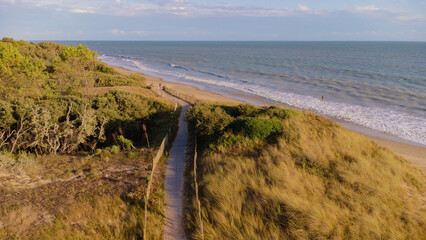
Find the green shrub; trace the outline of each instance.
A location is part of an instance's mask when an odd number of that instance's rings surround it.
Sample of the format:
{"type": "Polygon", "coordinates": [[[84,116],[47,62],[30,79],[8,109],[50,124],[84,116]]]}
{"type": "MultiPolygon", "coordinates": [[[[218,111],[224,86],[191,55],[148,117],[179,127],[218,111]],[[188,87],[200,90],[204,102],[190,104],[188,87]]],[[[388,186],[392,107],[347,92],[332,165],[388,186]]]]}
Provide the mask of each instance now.
{"type": "Polygon", "coordinates": [[[127,152],[127,157],[130,158],[134,158],[140,155],[140,151],[133,151],[128,153],[127,152]]]}
{"type": "Polygon", "coordinates": [[[143,81],[144,79],[141,75],[132,73],[132,74],[129,75],[130,78],[136,81],[143,81]]]}
{"type": "MultiPolygon", "coordinates": [[[[221,135],[217,141],[218,142],[212,142],[214,143],[207,145],[209,146],[207,152],[215,152],[219,151],[220,152],[227,151],[226,148],[234,145],[247,144],[251,145],[253,142],[250,138],[240,135],[236,135],[231,133],[225,132],[222,136],[221,135]]],[[[246,148],[249,145],[245,145],[246,148]]]]}
{"type": "Polygon", "coordinates": [[[45,66],[43,62],[38,59],[33,59],[29,56],[25,56],[20,53],[18,48],[14,43],[6,42],[0,42],[0,77],[1,81],[0,84],[9,88],[10,94],[14,95],[25,96],[33,95],[38,96],[42,95],[48,87],[48,76],[46,72],[44,72],[45,66]]]}
{"type": "Polygon", "coordinates": [[[129,86],[146,87],[144,80],[144,79],[141,75],[137,74],[130,74],[129,76],[122,74],[117,73],[114,69],[103,64],[100,64],[95,67],[97,71],[94,75],[95,79],[95,86],[99,87],[114,86],[129,86]]]}
{"type": "Polygon", "coordinates": [[[113,68],[109,67],[104,64],[99,64],[96,69],[97,69],[97,71],[108,74],[112,74],[116,73],[113,68]]]}
{"type": "Polygon", "coordinates": [[[106,94],[102,96],[95,99],[94,104],[95,109],[98,109],[99,114],[110,119],[123,120],[127,120],[144,119],[158,110],[168,108],[164,105],[158,104],[152,100],[146,98],[139,94],[120,91],[111,91],[106,94]]]}
{"type": "Polygon", "coordinates": [[[9,42],[13,43],[14,41],[14,39],[13,38],[3,37],[2,42],[9,42]]]}
{"type": "MultiPolygon", "coordinates": [[[[145,87],[143,77],[138,74],[124,75],[107,66],[96,59],[96,52],[89,49],[85,46],[65,46],[57,43],[41,42],[36,44],[4,38],[0,43],[0,148],[13,152],[28,151],[39,154],[71,153],[86,148],[104,147],[113,143],[119,133],[135,143],[140,143],[143,135],[141,127],[142,122],[147,125],[154,145],[156,144],[157,135],[161,135],[168,130],[170,106],[139,94],[122,91],[113,91],[99,97],[86,96],[88,90],[95,86],[115,86],[120,85],[145,87]],[[164,126],[154,125],[158,123],[164,126]],[[21,126],[21,132],[17,133],[21,126]]],[[[122,149],[129,149],[128,144],[125,140],[122,149]]]]}
{"type": "Polygon", "coordinates": [[[127,139],[122,135],[119,135],[117,141],[118,139],[118,141],[121,145],[123,150],[131,150],[133,144],[131,140],[127,139]]]}
{"type": "Polygon", "coordinates": [[[243,143],[248,140],[244,137],[240,135],[236,135],[227,133],[223,133],[225,134],[223,135],[218,139],[217,144],[219,146],[223,146],[225,147],[234,145],[239,143],[243,143]]]}
{"type": "Polygon", "coordinates": [[[145,83],[144,83],[143,79],[135,79],[129,76],[124,75],[120,74],[113,74],[101,72],[96,73],[95,86],[99,87],[114,86],[132,86],[145,87],[145,83]]]}
{"type": "Polygon", "coordinates": [[[113,145],[111,148],[111,153],[116,154],[120,152],[120,147],[116,145],[113,145]]]}
{"type": "Polygon", "coordinates": [[[233,126],[236,130],[253,139],[263,140],[267,138],[272,135],[282,133],[282,124],[280,121],[273,119],[250,118],[249,118],[240,119],[236,120],[233,126]]]}
{"type": "Polygon", "coordinates": [[[284,119],[299,115],[299,112],[295,110],[288,109],[284,109],[280,107],[275,106],[271,106],[267,109],[266,110],[266,115],[267,115],[272,118],[275,117],[280,119],[284,119]]]}
{"type": "Polygon", "coordinates": [[[16,121],[13,116],[13,112],[12,105],[10,102],[0,100],[0,130],[5,129],[9,129],[10,126],[16,121]]]}
{"type": "Polygon", "coordinates": [[[188,112],[187,116],[189,120],[192,125],[200,135],[211,135],[215,133],[220,133],[233,121],[233,117],[229,115],[221,108],[217,106],[206,105],[202,104],[203,105],[197,105],[190,108],[188,112]]]}
{"type": "Polygon", "coordinates": [[[82,60],[93,60],[98,56],[96,52],[97,51],[91,51],[86,45],[78,44],[78,46],[77,47],[71,46],[67,46],[64,48],[60,54],[60,57],[62,61],[66,61],[75,58],[82,60]]]}
{"type": "Polygon", "coordinates": [[[237,116],[252,117],[254,117],[258,111],[258,110],[255,106],[248,104],[241,104],[236,107],[236,112],[237,116]]]}
{"type": "Polygon", "coordinates": [[[106,147],[108,148],[103,149],[101,153],[100,154],[101,159],[105,160],[109,160],[109,159],[111,156],[112,149],[110,147],[106,147]]]}

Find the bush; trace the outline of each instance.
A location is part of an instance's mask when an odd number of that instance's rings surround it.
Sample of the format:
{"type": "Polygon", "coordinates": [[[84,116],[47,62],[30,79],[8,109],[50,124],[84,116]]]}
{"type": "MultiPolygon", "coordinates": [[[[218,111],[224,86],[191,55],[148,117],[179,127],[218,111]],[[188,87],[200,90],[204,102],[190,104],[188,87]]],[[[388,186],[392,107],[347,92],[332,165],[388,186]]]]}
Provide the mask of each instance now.
{"type": "Polygon", "coordinates": [[[256,107],[252,105],[248,104],[241,104],[236,107],[236,112],[237,116],[254,117],[258,111],[256,107]]]}
{"type": "Polygon", "coordinates": [[[78,44],[78,46],[77,47],[71,46],[66,46],[62,51],[60,54],[60,57],[62,61],[67,61],[75,58],[81,60],[95,60],[98,55],[97,55],[96,51],[92,51],[84,45],[84,47],[82,44],[78,44]]]}
{"type": "Polygon", "coordinates": [[[190,108],[187,115],[188,119],[192,125],[200,135],[211,135],[215,133],[220,133],[233,121],[233,117],[229,115],[221,108],[217,106],[212,106],[201,104],[203,105],[197,105],[190,108]]]}
{"type": "Polygon", "coordinates": [[[130,78],[136,81],[142,81],[140,82],[144,81],[144,79],[141,75],[132,73],[132,74],[129,75],[130,78]]]}
{"type": "Polygon", "coordinates": [[[280,119],[284,119],[299,115],[299,112],[295,110],[288,109],[284,109],[276,106],[270,106],[266,111],[266,115],[267,115],[272,118],[275,117],[280,119]]]}
{"type": "Polygon", "coordinates": [[[3,129],[9,129],[9,128],[12,124],[16,122],[16,121],[13,116],[13,113],[12,104],[6,101],[4,101],[0,100],[0,131],[3,129]]]}
{"type": "Polygon", "coordinates": [[[127,155],[128,158],[134,158],[139,156],[140,155],[140,151],[131,151],[133,152],[129,152],[127,155]]]}
{"type": "Polygon", "coordinates": [[[273,119],[250,118],[249,118],[242,119],[235,120],[234,127],[237,131],[242,133],[252,139],[264,140],[270,136],[282,133],[282,124],[280,121],[273,119]]]}
{"type": "MultiPolygon", "coordinates": [[[[98,144],[106,146],[114,142],[119,135],[138,143],[143,135],[141,127],[142,122],[148,125],[155,145],[157,134],[168,131],[170,106],[138,94],[121,91],[110,92],[95,99],[84,95],[82,86],[86,91],[95,86],[115,86],[120,85],[144,87],[143,77],[137,74],[126,75],[115,72],[113,68],[107,66],[96,59],[97,53],[81,45],[74,47],[55,43],[43,42],[36,44],[5,38],[0,43],[0,148],[15,153],[23,151],[27,151],[38,154],[63,154],[85,149],[95,150],[98,144]],[[164,125],[164,129],[151,126],[158,123],[164,125]]],[[[123,149],[129,149],[129,143],[123,139],[123,149]]]]}
{"type": "Polygon", "coordinates": [[[116,145],[113,145],[111,148],[111,153],[116,154],[120,152],[120,147],[116,145]]]}
{"type": "Polygon", "coordinates": [[[9,42],[13,43],[14,41],[14,39],[12,38],[4,37],[2,40],[2,42],[9,42]]]}
{"type": "Polygon", "coordinates": [[[48,75],[44,72],[45,66],[39,59],[32,59],[31,57],[22,55],[19,51],[19,49],[14,43],[6,42],[0,42],[0,73],[1,85],[8,87],[12,95],[28,96],[29,95],[39,96],[46,90],[48,90],[48,75]]]}
{"type": "Polygon", "coordinates": [[[158,105],[153,101],[142,96],[138,94],[120,91],[110,91],[110,92],[102,96],[95,99],[94,103],[94,107],[98,110],[99,114],[109,119],[113,119],[125,121],[125,120],[146,119],[149,115],[154,113],[158,110],[164,109],[167,107],[158,103],[158,105]]]}
{"type": "Polygon", "coordinates": [[[118,137],[118,141],[121,145],[123,150],[131,150],[133,144],[131,140],[127,139],[122,135],[119,135],[118,137]]]}
{"type": "Polygon", "coordinates": [[[98,69],[96,70],[103,73],[112,74],[117,73],[112,69],[114,68],[109,67],[104,64],[99,64],[96,69],[98,69]]]}
{"type": "Polygon", "coordinates": [[[247,138],[240,135],[235,135],[227,133],[226,133],[218,139],[217,144],[218,146],[222,146],[226,147],[242,143],[247,142],[248,139],[247,138]]]}
{"type": "Polygon", "coordinates": [[[115,74],[100,72],[96,73],[95,86],[99,87],[114,86],[132,86],[145,87],[145,84],[142,77],[140,77],[137,79],[133,78],[133,77],[120,74],[115,74]]]}

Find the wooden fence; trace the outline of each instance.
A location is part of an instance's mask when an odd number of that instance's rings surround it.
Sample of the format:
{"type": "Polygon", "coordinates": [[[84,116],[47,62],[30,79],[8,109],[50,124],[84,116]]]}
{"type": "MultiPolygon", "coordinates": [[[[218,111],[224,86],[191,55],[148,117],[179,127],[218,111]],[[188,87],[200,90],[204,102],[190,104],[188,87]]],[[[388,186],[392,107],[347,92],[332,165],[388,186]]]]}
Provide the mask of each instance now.
{"type": "Polygon", "coordinates": [[[163,86],[163,90],[169,94],[178,98],[191,104],[191,105],[195,105],[199,103],[199,101],[195,98],[192,96],[187,95],[179,92],[173,89],[169,88],[165,86],[163,86]]]}
{"type": "Polygon", "coordinates": [[[147,209],[148,203],[151,187],[153,180],[155,169],[160,159],[164,152],[165,146],[165,145],[167,142],[168,138],[168,134],[167,133],[165,137],[164,137],[159,150],[158,151],[153,161],[153,164],[150,176],[148,183],[145,200],[144,216],[143,231],[143,239],[146,240],[146,235],[147,217],[147,209]]]}
{"type": "Polygon", "coordinates": [[[195,191],[196,199],[198,210],[199,225],[200,229],[201,235],[202,240],[204,240],[204,236],[203,225],[201,214],[201,206],[199,198],[198,184],[197,179],[197,139],[195,136],[195,144],[194,157],[194,161],[193,163],[194,167],[193,172],[194,170],[194,179],[195,191]]]}

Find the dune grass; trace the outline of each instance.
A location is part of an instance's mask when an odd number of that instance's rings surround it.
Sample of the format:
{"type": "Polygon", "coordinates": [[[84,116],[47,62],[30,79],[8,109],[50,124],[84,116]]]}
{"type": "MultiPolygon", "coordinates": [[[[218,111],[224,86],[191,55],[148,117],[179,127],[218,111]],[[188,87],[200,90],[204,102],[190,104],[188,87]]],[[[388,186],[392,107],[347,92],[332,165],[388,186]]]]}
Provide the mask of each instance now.
{"type": "MultiPolygon", "coordinates": [[[[31,164],[22,165],[18,162],[31,157],[27,156],[15,157],[2,153],[0,157],[7,165],[0,169],[0,193],[2,197],[0,204],[0,239],[139,239],[143,236],[144,198],[152,159],[155,154],[155,149],[140,149],[129,151],[121,151],[114,154],[106,150],[95,156],[79,155],[57,155],[41,156],[31,159],[31,164]]],[[[151,195],[148,207],[148,216],[147,239],[160,239],[162,235],[164,200],[164,179],[166,163],[160,160],[155,176],[151,195]]]]}
{"type": "MultiPolygon", "coordinates": [[[[256,139],[249,134],[242,132],[231,123],[222,130],[210,135],[199,135],[198,174],[205,239],[426,239],[425,177],[423,172],[389,150],[378,146],[361,135],[350,131],[317,115],[310,113],[301,113],[274,108],[238,113],[238,109],[222,106],[235,121],[251,118],[279,120],[282,125],[282,132],[264,140],[256,139]]],[[[187,221],[189,231],[193,239],[201,239],[196,216],[195,196],[190,193],[187,221]]],[[[196,107],[190,111],[190,119],[195,130],[199,115],[194,114],[196,107]]],[[[189,169],[187,173],[187,190],[192,191],[192,173],[189,169]]]]}

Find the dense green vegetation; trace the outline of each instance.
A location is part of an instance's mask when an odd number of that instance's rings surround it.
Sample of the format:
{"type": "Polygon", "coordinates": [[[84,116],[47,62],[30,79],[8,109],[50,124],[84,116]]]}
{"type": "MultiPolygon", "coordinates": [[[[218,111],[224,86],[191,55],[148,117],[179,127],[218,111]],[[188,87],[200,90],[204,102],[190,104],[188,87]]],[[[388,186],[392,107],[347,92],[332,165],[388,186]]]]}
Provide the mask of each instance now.
{"type": "Polygon", "coordinates": [[[153,159],[163,138],[172,126],[172,133],[176,132],[178,112],[173,111],[174,106],[146,88],[143,77],[137,74],[121,74],[99,61],[96,53],[85,46],[65,46],[57,43],[43,42],[36,44],[5,38],[0,43],[0,197],[0,239],[142,239],[146,188],[148,181],[153,181],[148,207],[147,239],[160,239],[162,234],[164,199],[164,161],[160,161],[153,180],[149,179],[153,159]]]}
{"type": "Polygon", "coordinates": [[[112,91],[102,96],[86,96],[86,92],[95,87],[110,86],[127,86],[144,87],[143,77],[134,74],[129,76],[117,73],[113,69],[98,61],[96,52],[92,51],[85,46],[65,46],[55,43],[47,43],[43,42],[35,44],[9,39],[3,39],[0,44],[0,150],[5,150],[15,153],[23,151],[38,154],[72,153],[78,150],[94,150],[98,145],[112,144],[117,141],[119,134],[139,144],[143,144],[143,136],[142,124],[146,124],[154,141],[159,140],[155,135],[164,135],[164,131],[150,131],[168,123],[171,107],[155,100],[146,98],[138,94],[116,91],[112,91]],[[151,121],[156,118],[160,121],[151,121]]]}
{"type": "MultiPolygon", "coordinates": [[[[190,125],[198,140],[198,153],[197,172],[204,230],[204,239],[426,239],[425,187],[426,181],[423,172],[413,167],[405,160],[386,149],[378,146],[361,135],[350,131],[332,122],[312,113],[305,113],[273,107],[259,109],[248,105],[242,105],[235,107],[208,105],[198,105],[191,108],[188,113],[190,125]]],[[[187,194],[188,200],[187,223],[192,239],[201,239],[194,189],[192,160],[187,169],[187,194]]]]}
{"type": "Polygon", "coordinates": [[[60,44],[49,42],[42,42],[37,44],[27,43],[23,41],[16,41],[4,38],[0,43],[0,98],[1,100],[30,96],[36,98],[48,98],[66,93],[75,93],[82,88],[87,88],[105,86],[144,86],[143,79],[138,75],[125,76],[116,72],[111,68],[100,62],[96,59],[97,55],[95,51],[92,51],[85,46],[80,45],[76,46],[65,46],[60,44]]]}

